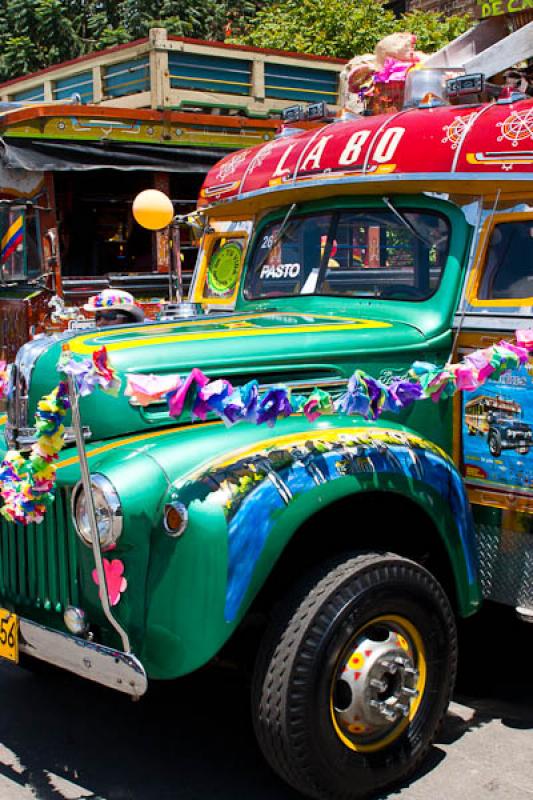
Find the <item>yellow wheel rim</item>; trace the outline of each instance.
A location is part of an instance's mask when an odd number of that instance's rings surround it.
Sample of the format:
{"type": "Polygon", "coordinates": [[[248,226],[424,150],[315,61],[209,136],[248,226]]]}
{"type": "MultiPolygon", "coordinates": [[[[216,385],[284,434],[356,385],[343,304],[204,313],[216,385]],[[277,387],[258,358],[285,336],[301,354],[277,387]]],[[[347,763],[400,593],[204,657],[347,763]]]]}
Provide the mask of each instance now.
{"type": "Polygon", "coordinates": [[[344,651],[336,666],[330,689],[330,715],[335,732],[346,747],[357,752],[376,752],[385,748],[399,738],[416,716],[424,695],[427,676],[427,664],[424,644],[417,628],[407,619],[398,615],[383,615],[373,619],[363,626],[344,651]]]}

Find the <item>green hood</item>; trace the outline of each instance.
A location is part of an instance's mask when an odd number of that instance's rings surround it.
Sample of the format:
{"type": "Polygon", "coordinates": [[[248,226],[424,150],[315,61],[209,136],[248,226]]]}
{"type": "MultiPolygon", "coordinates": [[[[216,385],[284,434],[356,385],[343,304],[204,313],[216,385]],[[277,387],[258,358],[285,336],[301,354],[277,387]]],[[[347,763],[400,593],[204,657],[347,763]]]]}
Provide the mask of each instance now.
{"type": "MultiPolygon", "coordinates": [[[[404,371],[414,358],[427,348],[443,351],[448,342],[438,335],[430,341],[414,326],[401,322],[389,322],[340,314],[265,311],[202,317],[193,320],[91,331],[74,336],[69,342],[72,353],[78,358],[87,358],[98,348],[105,346],[112,365],[125,384],[126,373],[186,374],[194,367],[200,367],[210,378],[225,377],[237,386],[255,378],[263,384],[302,380],[317,381],[349,377],[355,368],[365,369],[378,377],[391,370],[404,371]]],[[[115,398],[99,392],[81,401],[82,422],[91,428],[93,441],[173,423],[162,404],[144,409],[133,406],[127,397],[115,398]]],[[[55,342],[39,357],[33,370],[30,397],[30,421],[35,410],[37,400],[57,383],[56,365],[61,351],[61,342],[55,342]]]]}

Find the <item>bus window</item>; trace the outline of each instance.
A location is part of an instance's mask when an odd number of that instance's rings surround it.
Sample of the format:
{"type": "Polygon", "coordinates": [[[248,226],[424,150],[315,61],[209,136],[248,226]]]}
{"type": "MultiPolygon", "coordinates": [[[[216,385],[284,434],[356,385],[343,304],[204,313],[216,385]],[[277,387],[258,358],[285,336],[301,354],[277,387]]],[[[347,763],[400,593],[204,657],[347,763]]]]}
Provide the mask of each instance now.
{"type": "Polygon", "coordinates": [[[533,219],[518,220],[500,223],[494,226],[487,251],[484,270],[479,289],[478,298],[484,300],[524,299],[533,297],[533,219]]]}

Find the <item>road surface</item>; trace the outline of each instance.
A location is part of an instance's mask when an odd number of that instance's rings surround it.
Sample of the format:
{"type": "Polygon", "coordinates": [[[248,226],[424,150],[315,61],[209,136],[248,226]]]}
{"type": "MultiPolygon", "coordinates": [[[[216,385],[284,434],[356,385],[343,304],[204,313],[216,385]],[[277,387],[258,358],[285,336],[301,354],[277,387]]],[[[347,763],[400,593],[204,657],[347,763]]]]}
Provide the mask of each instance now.
{"type": "MultiPolygon", "coordinates": [[[[248,706],[248,688],[240,673],[214,667],[170,685],[156,684],[139,703],[64,673],[37,675],[3,662],[0,666],[0,800],[77,800],[81,798],[107,800],[297,800],[299,796],[276,778],[266,765],[254,742],[248,706]]],[[[467,636],[468,644],[461,667],[459,687],[444,726],[422,770],[415,780],[387,795],[395,800],[533,800],[533,662],[527,655],[533,636],[533,626],[516,623],[511,615],[491,609],[467,636]]]]}

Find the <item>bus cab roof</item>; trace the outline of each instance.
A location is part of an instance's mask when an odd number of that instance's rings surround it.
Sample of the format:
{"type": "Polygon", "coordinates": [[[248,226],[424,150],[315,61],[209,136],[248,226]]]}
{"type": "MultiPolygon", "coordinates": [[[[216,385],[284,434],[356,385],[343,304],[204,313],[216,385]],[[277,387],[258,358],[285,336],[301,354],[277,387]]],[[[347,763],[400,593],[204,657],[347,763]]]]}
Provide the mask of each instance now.
{"type": "Polygon", "coordinates": [[[533,99],[521,99],[516,102],[503,101],[487,104],[408,109],[392,114],[335,121],[314,130],[296,131],[259,146],[228,155],[210,170],[201,190],[200,206],[210,206],[210,214],[216,217],[241,216],[284,203],[350,193],[405,193],[427,191],[493,196],[497,193],[533,195],[533,99]]]}

